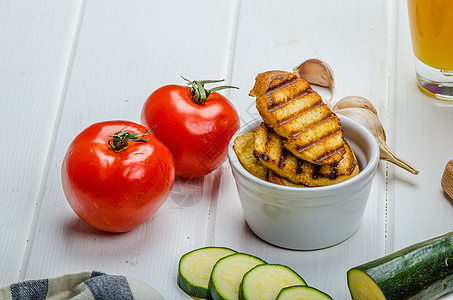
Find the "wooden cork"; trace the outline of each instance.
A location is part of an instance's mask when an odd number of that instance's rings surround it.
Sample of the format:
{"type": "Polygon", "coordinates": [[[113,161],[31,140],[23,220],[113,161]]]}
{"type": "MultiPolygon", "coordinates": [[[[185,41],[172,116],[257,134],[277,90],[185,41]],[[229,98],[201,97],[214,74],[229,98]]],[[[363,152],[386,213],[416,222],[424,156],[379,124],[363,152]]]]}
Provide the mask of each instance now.
{"type": "Polygon", "coordinates": [[[453,199],[453,160],[450,160],[446,165],[443,175],[441,179],[441,186],[445,192],[446,193],[453,199]]]}

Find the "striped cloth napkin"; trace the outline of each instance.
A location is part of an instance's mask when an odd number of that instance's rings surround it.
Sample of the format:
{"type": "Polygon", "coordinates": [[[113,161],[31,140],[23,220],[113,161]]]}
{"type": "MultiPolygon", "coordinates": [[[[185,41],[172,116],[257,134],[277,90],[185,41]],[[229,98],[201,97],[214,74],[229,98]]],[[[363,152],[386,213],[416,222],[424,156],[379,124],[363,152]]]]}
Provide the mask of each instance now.
{"type": "Polygon", "coordinates": [[[0,300],[39,300],[43,299],[62,300],[70,299],[77,300],[122,300],[137,299],[162,300],[164,299],[158,292],[148,285],[135,279],[128,277],[116,275],[109,275],[99,272],[84,271],[83,272],[68,274],[54,278],[32,280],[16,283],[0,289],[0,300]]]}

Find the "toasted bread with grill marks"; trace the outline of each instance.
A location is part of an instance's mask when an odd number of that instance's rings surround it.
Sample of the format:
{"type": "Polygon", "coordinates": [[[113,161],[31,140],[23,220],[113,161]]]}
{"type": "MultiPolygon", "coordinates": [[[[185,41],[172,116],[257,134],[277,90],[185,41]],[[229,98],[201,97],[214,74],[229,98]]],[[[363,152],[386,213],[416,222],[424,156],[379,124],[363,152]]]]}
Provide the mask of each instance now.
{"type": "Polygon", "coordinates": [[[269,182],[280,185],[292,187],[298,187],[305,188],[309,186],[307,186],[302,184],[298,184],[294,183],[287,179],[278,175],[274,172],[271,169],[269,172],[269,182]]]}
{"type": "Polygon", "coordinates": [[[253,153],[254,149],[254,136],[253,132],[249,132],[237,137],[236,137],[233,144],[233,148],[243,168],[253,175],[259,178],[267,181],[268,177],[269,169],[262,164],[259,159],[255,157],[253,153]]]}
{"type": "Polygon", "coordinates": [[[317,92],[313,90],[309,84],[292,73],[283,71],[268,71],[258,75],[250,95],[256,97],[256,106],[264,122],[279,134],[287,139],[286,148],[299,158],[312,163],[322,165],[328,164],[334,166],[339,163],[346,151],[345,142],[339,119],[327,106],[317,92]]]}
{"type": "Polygon", "coordinates": [[[359,167],[356,159],[348,144],[345,141],[345,154],[341,160],[335,166],[314,164],[310,162],[305,161],[294,155],[284,147],[287,140],[279,135],[271,128],[262,123],[258,129],[254,133],[254,153],[255,157],[259,158],[262,164],[270,169],[278,175],[285,178],[294,183],[313,187],[329,185],[341,182],[353,177],[359,173],[359,167]]]}

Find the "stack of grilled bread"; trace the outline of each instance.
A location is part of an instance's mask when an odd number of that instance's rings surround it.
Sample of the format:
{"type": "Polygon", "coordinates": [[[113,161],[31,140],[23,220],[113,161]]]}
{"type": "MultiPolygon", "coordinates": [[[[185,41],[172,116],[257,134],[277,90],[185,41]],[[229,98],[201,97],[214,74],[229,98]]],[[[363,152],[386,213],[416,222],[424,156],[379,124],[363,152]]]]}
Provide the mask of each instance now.
{"type": "Polygon", "coordinates": [[[234,149],[241,163],[246,170],[259,178],[281,185],[306,187],[325,186],[344,181],[359,173],[359,167],[356,157],[346,141],[338,117],[329,109],[320,96],[306,81],[298,77],[293,73],[282,71],[268,71],[258,75],[249,96],[256,97],[256,106],[263,120],[256,132],[250,132],[236,138],[234,142],[234,149]]]}

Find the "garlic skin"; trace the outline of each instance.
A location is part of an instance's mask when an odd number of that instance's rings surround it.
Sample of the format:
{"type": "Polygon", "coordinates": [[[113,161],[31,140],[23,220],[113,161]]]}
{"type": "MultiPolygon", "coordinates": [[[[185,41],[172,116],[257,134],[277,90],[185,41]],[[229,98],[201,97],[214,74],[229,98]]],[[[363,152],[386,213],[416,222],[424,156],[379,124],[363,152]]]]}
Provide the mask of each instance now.
{"type": "Polygon", "coordinates": [[[413,165],[398,156],[390,149],[386,143],[386,137],[384,129],[377,115],[371,109],[360,107],[345,107],[347,108],[338,109],[334,110],[334,112],[348,117],[358,122],[363,125],[373,134],[377,141],[380,149],[380,158],[396,165],[415,175],[419,174],[419,171],[415,169],[413,165]]]}
{"type": "Polygon", "coordinates": [[[333,72],[330,66],[325,62],[319,59],[308,59],[302,63],[298,66],[293,68],[293,73],[297,75],[297,76],[311,84],[320,86],[328,88],[331,94],[331,99],[325,101],[330,101],[333,97],[335,82],[333,72]]]}
{"type": "Polygon", "coordinates": [[[367,99],[363,97],[359,96],[347,96],[335,103],[335,104],[332,109],[333,111],[337,111],[341,109],[348,108],[362,108],[367,109],[374,113],[376,115],[378,115],[377,111],[371,102],[367,99]]]}

